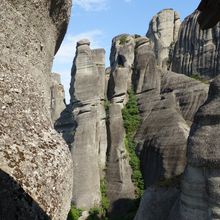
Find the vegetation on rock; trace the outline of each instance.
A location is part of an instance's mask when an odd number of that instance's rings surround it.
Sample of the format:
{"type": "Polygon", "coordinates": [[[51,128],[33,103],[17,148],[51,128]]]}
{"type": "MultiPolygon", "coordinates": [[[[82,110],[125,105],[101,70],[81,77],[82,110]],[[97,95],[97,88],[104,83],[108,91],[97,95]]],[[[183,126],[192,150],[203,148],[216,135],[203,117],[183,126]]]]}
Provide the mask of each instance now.
{"type": "Polygon", "coordinates": [[[70,211],[68,215],[68,219],[66,220],[78,220],[82,213],[82,210],[80,209],[75,208],[77,207],[72,206],[70,211]]]}
{"type": "Polygon", "coordinates": [[[119,42],[120,45],[125,45],[128,41],[127,37],[128,36],[124,35],[120,37],[119,42]]]}
{"type": "Polygon", "coordinates": [[[190,77],[203,83],[208,84],[210,83],[209,80],[207,80],[196,74],[192,74],[190,77]]]}
{"type": "Polygon", "coordinates": [[[136,154],[136,145],[134,141],[134,136],[140,123],[140,119],[139,112],[137,104],[137,100],[133,90],[131,90],[127,93],[129,94],[129,98],[128,102],[122,112],[124,123],[124,125],[126,132],[125,144],[127,149],[128,150],[130,159],[129,160],[130,165],[133,171],[132,178],[132,180],[136,188],[136,193],[137,197],[138,197],[142,196],[144,189],[144,183],[140,169],[140,161],[136,154]]]}

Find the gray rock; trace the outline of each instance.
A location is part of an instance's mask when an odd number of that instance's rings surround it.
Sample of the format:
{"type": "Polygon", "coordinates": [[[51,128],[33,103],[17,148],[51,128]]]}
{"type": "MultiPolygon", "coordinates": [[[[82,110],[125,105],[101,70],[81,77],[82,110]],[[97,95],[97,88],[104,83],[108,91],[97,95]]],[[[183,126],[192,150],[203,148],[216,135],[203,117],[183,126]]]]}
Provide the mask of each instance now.
{"type": "Polygon", "coordinates": [[[77,49],[73,64],[72,71],[71,85],[70,89],[71,103],[62,113],[60,118],[55,124],[56,129],[63,134],[64,138],[69,145],[72,153],[73,163],[73,170],[74,174],[73,179],[73,195],[72,202],[76,207],[88,210],[99,205],[101,200],[100,186],[100,182],[103,177],[106,164],[107,139],[106,122],[105,123],[106,116],[104,106],[105,84],[105,51],[102,49],[91,50],[89,46],[89,40],[83,40],[77,43],[77,49]]]}
{"type": "Polygon", "coordinates": [[[61,85],[60,75],[56,73],[52,73],[51,76],[51,82],[52,80],[51,87],[51,115],[53,124],[58,118],[59,118],[61,113],[65,108],[65,99],[64,88],[62,84],[61,85]]]}
{"type": "Polygon", "coordinates": [[[172,71],[185,74],[190,76],[194,74],[194,75],[198,75],[204,78],[211,79],[219,74],[220,70],[219,59],[219,43],[220,39],[219,32],[220,24],[218,23],[214,28],[207,30],[201,30],[199,25],[197,21],[198,21],[198,11],[196,11],[186,18],[181,25],[179,33],[178,41],[176,43],[173,57],[172,62],[172,71]]]}
{"type": "Polygon", "coordinates": [[[127,91],[131,89],[131,84],[132,68],[134,60],[134,56],[135,40],[133,36],[127,35],[119,35],[113,39],[111,54],[110,58],[111,64],[111,70],[108,85],[108,99],[110,103],[108,125],[108,141],[107,168],[106,172],[107,188],[107,194],[110,201],[110,207],[111,217],[118,216],[123,216],[130,208],[128,200],[129,201],[135,198],[135,189],[131,179],[132,171],[129,162],[129,156],[124,143],[125,137],[125,133],[122,115],[122,109],[128,101],[127,91]]]}
{"type": "Polygon", "coordinates": [[[90,46],[90,41],[87,39],[83,39],[77,42],[77,47],[84,45],[90,46]]]}
{"type": "Polygon", "coordinates": [[[113,38],[112,43],[110,58],[110,60],[111,68],[113,69],[119,66],[120,67],[132,67],[132,65],[134,61],[134,51],[135,43],[134,36],[133,36],[126,34],[122,34],[113,38]]]}
{"type": "Polygon", "coordinates": [[[162,74],[161,83],[161,93],[174,92],[175,95],[178,103],[179,104],[181,113],[183,117],[190,126],[191,126],[192,122],[193,122],[194,116],[200,106],[206,101],[208,94],[209,84],[206,84],[199,81],[186,76],[182,74],[177,74],[173,72],[165,72],[162,74]]]}
{"type": "Polygon", "coordinates": [[[34,219],[38,216],[44,216],[55,220],[66,219],[70,207],[72,183],[72,167],[71,156],[68,148],[60,136],[53,130],[50,118],[50,90],[51,80],[50,75],[54,51],[58,49],[65,32],[70,12],[71,1],[67,0],[49,2],[45,0],[39,1],[1,0],[0,5],[1,9],[0,14],[1,21],[0,26],[1,33],[0,38],[0,113],[0,170],[7,176],[6,187],[1,176],[0,180],[1,208],[1,219],[15,219],[14,217],[21,219],[34,219]],[[23,210],[22,216],[19,214],[23,210]]]}
{"type": "Polygon", "coordinates": [[[170,50],[172,50],[173,46],[177,39],[180,26],[181,23],[180,18],[177,12],[176,12],[172,9],[164,9],[155,15],[151,21],[149,27],[148,31],[146,36],[150,39],[153,45],[154,51],[156,55],[158,65],[163,68],[165,69],[169,68],[170,50]]]}
{"type": "Polygon", "coordinates": [[[179,194],[179,190],[175,188],[165,188],[153,187],[149,187],[145,192],[141,201],[140,206],[134,220],[167,220],[169,216],[170,212],[171,209],[178,198],[179,194]]]}

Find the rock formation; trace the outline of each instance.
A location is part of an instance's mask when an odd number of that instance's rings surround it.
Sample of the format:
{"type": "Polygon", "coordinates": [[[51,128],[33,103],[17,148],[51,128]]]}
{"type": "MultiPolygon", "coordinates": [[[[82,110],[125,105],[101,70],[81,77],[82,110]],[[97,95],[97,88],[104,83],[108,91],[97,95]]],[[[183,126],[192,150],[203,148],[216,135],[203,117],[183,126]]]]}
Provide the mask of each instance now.
{"type": "Polygon", "coordinates": [[[211,79],[219,74],[220,70],[220,64],[219,55],[220,51],[219,47],[220,41],[220,37],[219,30],[220,26],[219,22],[213,29],[201,30],[199,25],[197,21],[198,21],[198,16],[199,12],[196,11],[190,15],[184,20],[182,24],[179,32],[179,36],[176,44],[172,61],[172,69],[174,72],[181,73],[185,74],[189,76],[193,75],[197,75],[207,79],[211,79]]]}
{"type": "Polygon", "coordinates": [[[199,22],[201,28],[204,29],[213,28],[220,20],[220,16],[219,12],[220,8],[220,2],[219,0],[213,1],[215,0],[202,0],[199,6],[198,5],[198,10],[201,12],[198,18],[198,22],[199,22]]]}
{"type": "Polygon", "coordinates": [[[126,213],[129,208],[127,203],[125,203],[131,199],[134,199],[134,195],[135,189],[133,184],[131,180],[132,171],[129,162],[129,158],[128,153],[125,146],[125,132],[122,115],[122,110],[126,103],[128,98],[127,93],[131,88],[131,84],[132,68],[134,60],[134,55],[135,41],[133,37],[129,35],[124,34],[118,36],[113,39],[112,44],[110,59],[111,65],[111,69],[110,76],[108,84],[108,99],[110,103],[109,111],[108,126],[108,144],[107,167],[106,175],[107,187],[107,194],[111,204],[110,210],[113,216],[122,216],[126,213]]]}
{"type": "MultiPolygon", "coordinates": [[[[219,159],[220,158],[219,151],[219,127],[220,123],[219,118],[219,111],[220,85],[220,78],[218,75],[212,82],[210,86],[208,98],[206,102],[198,111],[195,116],[193,124],[191,128],[188,144],[188,153],[187,155],[188,161],[184,176],[182,183],[182,190],[179,203],[174,211],[175,215],[174,216],[184,220],[189,219],[220,219],[219,192],[220,175],[219,164],[220,166],[219,159]]],[[[203,29],[204,28],[212,27],[220,17],[217,13],[219,10],[219,5],[215,5],[220,1],[203,1],[200,5],[202,12],[200,19],[200,23],[203,29]],[[207,20],[203,19],[208,16],[207,20]],[[208,6],[204,4],[208,2],[208,6]]]]}
{"type": "MultiPolygon", "coordinates": [[[[219,158],[220,158],[218,146],[219,124],[218,108],[220,89],[220,78],[218,75],[211,83],[207,101],[200,107],[199,107],[205,99],[206,88],[200,83],[195,84],[195,81],[180,74],[170,73],[165,78],[162,74],[161,89],[161,94],[173,91],[178,101],[181,113],[188,124],[192,124],[187,145],[187,164],[181,184],[181,190],[176,190],[172,185],[168,189],[153,187],[147,189],[143,198],[138,212],[136,216],[136,220],[147,219],[165,219],[174,220],[179,219],[184,220],[199,219],[203,220],[208,219],[220,219],[219,194],[219,158]],[[156,207],[159,207],[160,212],[154,212],[156,207]],[[171,90],[171,83],[174,87],[171,90]]],[[[179,36],[174,53],[173,66],[173,70],[190,75],[196,74],[211,79],[218,74],[219,69],[218,58],[218,46],[219,36],[218,32],[219,24],[211,30],[200,31],[197,19],[199,14],[197,10],[193,14],[186,18],[181,27],[179,36]]],[[[203,12],[198,19],[203,29],[213,26],[219,19],[219,8],[216,1],[207,0],[201,3],[198,9],[203,12]]]]}
{"type": "Polygon", "coordinates": [[[173,48],[176,41],[178,37],[178,33],[180,26],[181,23],[180,18],[177,12],[176,12],[172,9],[164,9],[155,15],[151,21],[149,27],[148,31],[146,36],[150,39],[153,44],[154,51],[156,55],[157,60],[157,64],[161,67],[165,69],[169,69],[170,65],[170,60],[172,53],[173,48]]]}
{"type": "Polygon", "coordinates": [[[205,101],[207,97],[208,87],[209,86],[183,75],[174,73],[173,72],[159,71],[156,66],[156,62],[154,54],[152,52],[152,48],[147,40],[143,44],[143,38],[137,39],[137,44],[135,52],[135,59],[133,81],[138,100],[139,108],[142,121],[136,135],[136,140],[138,147],[138,151],[140,155],[142,172],[145,180],[145,185],[151,185],[164,178],[170,178],[181,174],[185,168],[186,158],[186,145],[190,126],[194,115],[198,109],[205,101]]]}
{"type": "Polygon", "coordinates": [[[61,44],[67,25],[70,12],[71,0],[38,1],[1,0],[0,5],[1,9],[0,14],[1,23],[0,24],[0,49],[0,133],[0,214],[1,218],[6,220],[17,219],[65,219],[70,207],[72,183],[72,167],[71,156],[65,143],[52,127],[51,123],[50,108],[50,90],[51,80],[50,75],[52,62],[54,54],[61,44]]]}
{"type": "Polygon", "coordinates": [[[91,50],[89,41],[85,39],[78,42],[77,45],[76,55],[74,59],[71,76],[72,75],[70,91],[71,101],[69,106],[61,113],[61,117],[55,124],[56,129],[64,134],[62,135],[67,142],[71,150],[73,161],[73,169],[74,175],[72,180],[73,182],[73,193],[72,202],[76,207],[88,210],[99,205],[101,199],[100,188],[100,183],[106,161],[107,141],[107,135],[105,119],[106,117],[104,106],[105,82],[105,51],[102,49],[91,50]]]}
{"type": "Polygon", "coordinates": [[[60,116],[60,114],[65,108],[65,99],[64,88],[62,84],[61,85],[60,75],[56,73],[52,73],[51,76],[52,80],[51,80],[52,82],[50,90],[51,90],[51,116],[53,124],[60,116]]]}

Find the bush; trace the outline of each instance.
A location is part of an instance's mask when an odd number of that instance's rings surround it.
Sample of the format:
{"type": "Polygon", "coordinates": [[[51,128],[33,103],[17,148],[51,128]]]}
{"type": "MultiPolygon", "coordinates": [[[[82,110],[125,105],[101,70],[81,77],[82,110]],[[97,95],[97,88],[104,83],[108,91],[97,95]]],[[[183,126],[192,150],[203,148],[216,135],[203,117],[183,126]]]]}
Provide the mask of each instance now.
{"type": "Polygon", "coordinates": [[[124,125],[126,132],[125,145],[127,150],[129,154],[129,162],[131,167],[133,171],[132,176],[132,180],[136,188],[136,193],[137,197],[141,197],[143,193],[144,189],[144,183],[140,169],[140,161],[136,154],[136,145],[134,141],[134,136],[140,124],[140,119],[139,112],[137,104],[137,100],[133,90],[132,90],[128,92],[129,96],[129,98],[128,102],[122,111],[124,125]]]}
{"type": "Polygon", "coordinates": [[[207,80],[196,74],[192,74],[190,77],[203,83],[208,84],[210,83],[209,80],[207,80]]]}
{"type": "Polygon", "coordinates": [[[119,42],[120,45],[125,45],[128,41],[128,39],[126,35],[124,35],[120,37],[119,42]]]}
{"type": "Polygon", "coordinates": [[[79,218],[82,214],[82,210],[81,209],[77,209],[77,208],[73,206],[72,208],[71,206],[71,209],[68,215],[68,220],[78,220],[79,218]]]}
{"type": "Polygon", "coordinates": [[[100,207],[95,207],[91,209],[90,208],[88,220],[107,220],[108,218],[106,217],[108,208],[110,204],[108,199],[107,197],[107,193],[106,184],[105,180],[101,180],[100,184],[101,198],[101,203],[100,207]]]}

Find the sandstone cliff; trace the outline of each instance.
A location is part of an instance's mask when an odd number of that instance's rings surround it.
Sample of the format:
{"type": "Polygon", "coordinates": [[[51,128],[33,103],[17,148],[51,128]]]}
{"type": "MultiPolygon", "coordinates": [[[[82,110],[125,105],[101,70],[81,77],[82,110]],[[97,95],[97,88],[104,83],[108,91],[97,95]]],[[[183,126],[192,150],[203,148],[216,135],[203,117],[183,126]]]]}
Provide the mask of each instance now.
{"type": "Polygon", "coordinates": [[[0,120],[0,203],[0,214],[1,218],[6,220],[17,219],[65,219],[69,210],[70,206],[72,183],[72,167],[71,156],[65,143],[52,127],[51,123],[50,108],[50,87],[51,83],[50,74],[53,57],[55,52],[59,47],[66,29],[70,12],[71,0],[39,1],[2,0],[0,3],[0,28],[1,32],[0,37],[0,120]]]}

